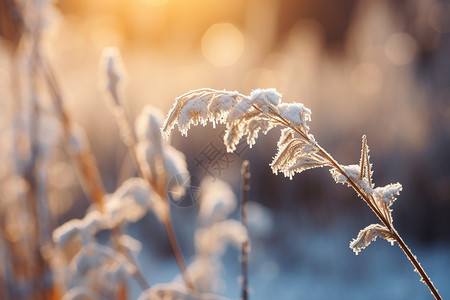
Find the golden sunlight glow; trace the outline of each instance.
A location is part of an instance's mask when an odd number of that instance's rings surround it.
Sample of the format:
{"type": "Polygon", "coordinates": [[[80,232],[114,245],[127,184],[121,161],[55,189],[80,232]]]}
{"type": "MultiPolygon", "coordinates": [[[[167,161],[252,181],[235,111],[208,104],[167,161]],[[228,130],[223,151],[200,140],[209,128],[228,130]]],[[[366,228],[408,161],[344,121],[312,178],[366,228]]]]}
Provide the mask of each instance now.
{"type": "Polygon", "coordinates": [[[205,58],[212,64],[217,67],[224,67],[233,65],[242,55],[244,46],[244,39],[240,30],[230,23],[218,23],[210,27],[202,37],[202,52],[205,58]]]}
{"type": "Polygon", "coordinates": [[[143,3],[149,6],[160,6],[164,5],[168,3],[168,0],[141,0],[143,3]]]}

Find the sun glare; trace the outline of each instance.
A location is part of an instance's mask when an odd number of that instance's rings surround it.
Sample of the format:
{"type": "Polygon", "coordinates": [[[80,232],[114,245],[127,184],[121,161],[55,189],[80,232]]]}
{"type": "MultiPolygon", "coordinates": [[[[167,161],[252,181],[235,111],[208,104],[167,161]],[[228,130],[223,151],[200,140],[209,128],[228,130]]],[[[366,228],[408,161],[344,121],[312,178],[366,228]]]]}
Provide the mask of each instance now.
{"type": "Polygon", "coordinates": [[[244,39],[240,30],[230,23],[219,23],[211,26],[205,33],[202,38],[202,52],[205,58],[212,64],[217,67],[224,67],[233,65],[242,55],[244,46],[244,39]]]}

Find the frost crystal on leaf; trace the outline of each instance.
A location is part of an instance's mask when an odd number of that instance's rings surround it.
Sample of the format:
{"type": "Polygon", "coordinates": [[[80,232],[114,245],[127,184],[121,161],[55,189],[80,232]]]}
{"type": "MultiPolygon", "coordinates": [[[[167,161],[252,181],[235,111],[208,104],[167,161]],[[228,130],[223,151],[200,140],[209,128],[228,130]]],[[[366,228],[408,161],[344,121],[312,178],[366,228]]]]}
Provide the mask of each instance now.
{"type": "Polygon", "coordinates": [[[176,123],[183,136],[187,134],[191,124],[197,125],[199,123],[205,125],[208,120],[214,123],[227,123],[227,128],[224,137],[224,142],[227,147],[227,151],[231,152],[235,150],[236,146],[244,135],[247,135],[247,143],[251,146],[254,144],[259,132],[267,133],[273,127],[280,124],[280,120],[284,120],[288,122],[293,126],[298,126],[306,137],[309,127],[305,124],[310,118],[311,111],[299,103],[287,104],[281,103],[281,94],[274,89],[257,89],[251,92],[250,96],[245,96],[236,92],[222,91],[207,89],[202,89],[189,92],[177,98],[173,108],[170,111],[161,129],[165,137],[169,136],[176,123]]]}
{"type": "Polygon", "coordinates": [[[281,116],[285,119],[289,121],[292,126],[303,126],[306,132],[310,129],[306,124],[306,121],[311,121],[311,111],[302,104],[300,103],[283,103],[278,106],[279,112],[281,116]]]}
{"type": "Polygon", "coordinates": [[[392,242],[395,240],[392,234],[386,227],[379,224],[371,224],[365,228],[360,231],[356,239],[353,239],[350,244],[350,248],[354,251],[356,255],[362,250],[368,246],[373,240],[374,242],[378,236],[392,242]]]}
{"type": "Polygon", "coordinates": [[[374,189],[376,195],[379,195],[381,199],[385,202],[390,205],[391,204],[396,200],[396,196],[399,195],[399,194],[402,189],[402,185],[399,183],[395,183],[393,184],[389,184],[383,187],[379,187],[374,189]]]}
{"type": "Polygon", "coordinates": [[[279,93],[274,89],[256,89],[251,92],[250,98],[250,102],[251,104],[256,106],[262,110],[263,112],[268,113],[269,111],[269,107],[273,107],[278,105],[281,101],[281,94],[279,93]]]}

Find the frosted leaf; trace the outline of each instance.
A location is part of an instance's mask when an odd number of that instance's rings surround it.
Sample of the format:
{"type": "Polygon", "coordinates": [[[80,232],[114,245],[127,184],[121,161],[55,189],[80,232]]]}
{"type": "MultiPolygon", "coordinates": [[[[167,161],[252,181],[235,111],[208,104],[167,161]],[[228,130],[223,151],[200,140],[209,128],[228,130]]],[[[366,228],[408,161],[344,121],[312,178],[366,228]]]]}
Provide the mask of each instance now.
{"type": "Polygon", "coordinates": [[[250,98],[250,102],[251,104],[256,106],[260,109],[265,113],[269,113],[269,107],[276,107],[281,101],[281,94],[279,93],[274,89],[256,89],[251,92],[250,98]]]}
{"type": "Polygon", "coordinates": [[[162,149],[162,138],[160,129],[162,124],[163,116],[161,111],[149,105],[146,105],[136,120],[135,125],[137,137],[139,141],[149,140],[157,149],[162,149]]]}
{"type": "Polygon", "coordinates": [[[187,134],[190,124],[197,125],[200,121],[204,126],[208,120],[216,123],[220,123],[224,122],[229,112],[243,97],[242,95],[237,92],[222,91],[210,89],[201,89],[197,90],[191,91],[177,98],[173,107],[170,111],[165,121],[161,130],[165,139],[169,136],[174,126],[178,122],[179,129],[183,134],[187,134]]]}
{"type": "Polygon", "coordinates": [[[279,114],[285,119],[289,121],[292,126],[301,126],[305,132],[308,132],[309,128],[306,124],[306,121],[311,121],[311,110],[307,108],[301,103],[283,103],[278,106],[279,114]]]}
{"type": "Polygon", "coordinates": [[[150,188],[146,181],[140,178],[130,178],[124,182],[114,194],[109,197],[105,204],[105,212],[110,216],[109,220],[115,224],[119,224],[123,222],[135,222],[144,216],[147,211],[153,207],[153,201],[156,195],[150,188]]]}
{"type": "MultiPolygon", "coordinates": [[[[341,169],[345,172],[346,175],[354,181],[358,181],[357,182],[361,181],[359,177],[360,177],[360,166],[358,165],[340,165],[341,169]]],[[[336,183],[347,184],[348,184],[348,180],[346,176],[338,171],[337,169],[333,168],[330,171],[332,175],[336,182],[336,183]]]]}
{"type": "Polygon", "coordinates": [[[360,173],[361,169],[359,165],[340,165],[340,168],[344,171],[348,178],[337,169],[331,167],[330,172],[337,183],[345,184],[352,188],[352,186],[348,180],[349,177],[353,183],[357,186],[367,195],[371,195],[375,192],[371,185],[367,179],[367,177],[361,178],[360,173]]]}
{"type": "Polygon", "coordinates": [[[360,231],[356,239],[353,239],[350,244],[350,248],[354,251],[356,255],[362,250],[368,246],[371,242],[376,240],[377,236],[385,239],[388,241],[392,242],[395,240],[391,232],[386,227],[379,224],[371,224],[365,228],[360,231]]]}
{"type": "Polygon", "coordinates": [[[402,185],[399,183],[395,183],[393,184],[389,184],[383,187],[379,187],[374,189],[375,195],[379,196],[377,198],[381,199],[386,203],[390,205],[396,200],[396,196],[399,195],[400,191],[402,191],[402,185]]]}
{"type": "Polygon", "coordinates": [[[101,227],[104,222],[103,216],[100,212],[96,211],[91,211],[82,219],[73,219],[65,223],[53,231],[52,238],[55,243],[58,247],[62,247],[78,236],[80,236],[82,244],[84,245],[92,241],[92,235],[96,233],[101,227]]]}
{"type": "Polygon", "coordinates": [[[243,243],[248,240],[247,231],[241,222],[229,219],[212,225],[210,227],[198,229],[195,234],[195,245],[197,252],[203,255],[218,255],[223,253],[227,244],[229,243],[233,244],[237,247],[241,247],[243,243]]]}
{"type": "Polygon", "coordinates": [[[228,94],[219,95],[213,98],[210,103],[208,109],[210,115],[210,119],[215,123],[223,123],[231,110],[239,101],[235,99],[240,95],[235,91],[228,94]]]}
{"type": "Polygon", "coordinates": [[[150,142],[146,141],[144,142],[140,142],[137,147],[137,157],[140,165],[143,171],[153,182],[156,186],[160,177],[165,177],[164,183],[167,185],[164,188],[168,190],[174,200],[180,199],[185,193],[186,186],[190,183],[190,177],[184,154],[168,144],[163,144],[162,152],[158,151],[150,142]],[[158,169],[158,160],[163,161],[165,170],[158,169]],[[165,175],[160,173],[165,171],[165,175]]]}
{"type": "Polygon", "coordinates": [[[245,133],[244,128],[245,125],[241,123],[235,123],[231,124],[227,124],[227,126],[224,137],[224,143],[227,149],[227,152],[232,152],[236,150],[236,146],[245,133]]]}
{"type": "Polygon", "coordinates": [[[250,148],[256,143],[256,139],[258,136],[258,132],[261,131],[265,134],[273,127],[273,124],[269,121],[265,119],[253,119],[249,121],[248,121],[246,125],[247,142],[250,147],[250,148]]]}
{"type": "Polygon", "coordinates": [[[232,108],[228,115],[227,120],[228,123],[232,123],[245,117],[248,112],[252,109],[252,104],[250,100],[251,99],[245,98],[232,108]]]}
{"type": "Polygon", "coordinates": [[[295,138],[295,132],[290,128],[285,128],[281,130],[281,134],[280,138],[277,143],[277,146],[279,149],[284,147],[295,138]]]}
{"type": "Polygon", "coordinates": [[[304,156],[300,156],[293,165],[292,165],[288,167],[283,170],[284,175],[292,180],[292,179],[295,174],[296,173],[300,173],[306,170],[314,168],[323,167],[327,165],[325,161],[317,159],[313,157],[304,156]]]}
{"type": "Polygon", "coordinates": [[[181,109],[180,114],[178,120],[178,126],[182,134],[183,135],[187,135],[187,131],[189,130],[191,124],[198,125],[199,122],[203,125],[206,125],[208,118],[208,103],[211,98],[207,95],[205,96],[201,96],[191,100],[185,104],[183,108],[181,109]]]}
{"type": "Polygon", "coordinates": [[[310,145],[306,143],[303,139],[293,139],[288,143],[284,145],[284,144],[279,143],[279,148],[277,153],[270,165],[274,173],[278,175],[278,171],[286,169],[298,162],[299,158],[303,156],[307,156],[318,150],[313,150],[310,145]]]}
{"type": "Polygon", "coordinates": [[[167,146],[164,151],[164,159],[166,174],[167,186],[167,190],[171,195],[174,200],[179,200],[185,193],[187,187],[190,183],[190,177],[185,158],[184,154],[171,146],[167,146]]]}
{"type": "Polygon", "coordinates": [[[237,200],[230,186],[222,180],[218,179],[212,182],[210,178],[205,178],[202,182],[200,186],[202,193],[200,204],[199,218],[200,218],[204,221],[208,220],[213,222],[223,220],[231,213],[236,209],[237,200]]]}
{"type": "Polygon", "coordinates": [[[370,187],[373,188],[372,177],[373,172],[372,169],[372,164],[370,163],[369,148],[367,142],[365,134],[362,138],[362,146],[360,164],[360,178],[366,180],[370,187]]]}

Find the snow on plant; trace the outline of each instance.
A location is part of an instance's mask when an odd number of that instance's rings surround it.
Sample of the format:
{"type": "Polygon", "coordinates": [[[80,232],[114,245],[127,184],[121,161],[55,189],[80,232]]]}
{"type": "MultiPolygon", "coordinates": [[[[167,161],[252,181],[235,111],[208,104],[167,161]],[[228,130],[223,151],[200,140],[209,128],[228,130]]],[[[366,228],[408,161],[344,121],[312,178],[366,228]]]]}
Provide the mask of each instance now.
{"type": "Polygon", "coordinates": [[[134,260],[141,247],[140,242],[121,232],[129,222],[135,222],[144,216],[146,212],[153,208],[153,201],[158,201],[157,196],[143,179],[137,178],[129,178],[112,195],[106,195],[102,212],[95,209],[90,210],[83,219],[72,219],[53,231],[53,240],[56,247],[54,253],[58,255],[55,265],[55,271],[61,274],[59,278],[64,289],[71,295],[77,295],[71,290],[81,288],[85,291],[108,298],[112,298],[119,293],[118,288],[129,276],[136,276],[138,270],[134,260]],[[113,241],[113,245],[107,246],[101,244],[96,240],[95,235],[100,230],[108,229],[112,230],[120,228],[121,234],[113,241]]]}
{"type": "Polygon", "coordinates": [[[221,270],[222,266],[220,258],[229,244],[240,248],[242,244],[248,240],[247,231],[245,227],[237,220],[227,219],[228,215],[236,209],[237,201],[229,185],[218,179],[212,182],[211,178],[207,178],[202,181],[200,188],[202,189],[198,219],[199,226],[195,233],[195,245],[196,255],[186,271],[196,287],[196,293],[192,293],[187,287],[179,284],[180,278],[176,277],[172,283],[160,285],[156,285],[147,290],[140,296],[139,300],[180,299],[198,299],[225,300],[225,298],[214,295],[224,286],[224,281],[221,277],[221,270]]]}
{"type": "Polygon", "coordinates": [[[259,132],[267,133],[270,129],[276,126],[282,126],[281,136],[277,144],[278,150],[270,166],[275,174],[279,172],[292,179],[295,174],[312,168],[329,167],[332,175],[336,182],[345,184],[353,188],[372,210],[380,220],[382,224],[372,224],[362,230],[350,244],[350,248],[357,254],[379,236],[392,243],[397,242],[421,276],[421,280],[426,284],[436,299],[441,299],[440,295],[412,252],[406,245],[394,227],[391,206],[403,187],[398,183],[375,188],[372,179],[372,166],[369,160],[369,150],[365,135],[363,139],[361,158],[358,165],[341,165],[317,143],[313,135],[309,133],[309,127],[307,123],[311,118],[311,111],[300,103],[282,103],[281,96],[275,89],[255,90],[248,96],[232,91],[208,89],[200,89],[188,92],[177,98],[162,127],[162,135],[168,138],[176,124],[182,135],[186,136],[191,124],[196,125],[200,123],[205,126],[208,122],[226,124],[224,142],[229,152],[234,151],[241,138],[247,135],[247,141],[250,146],[254,144],[259,132]]]}

